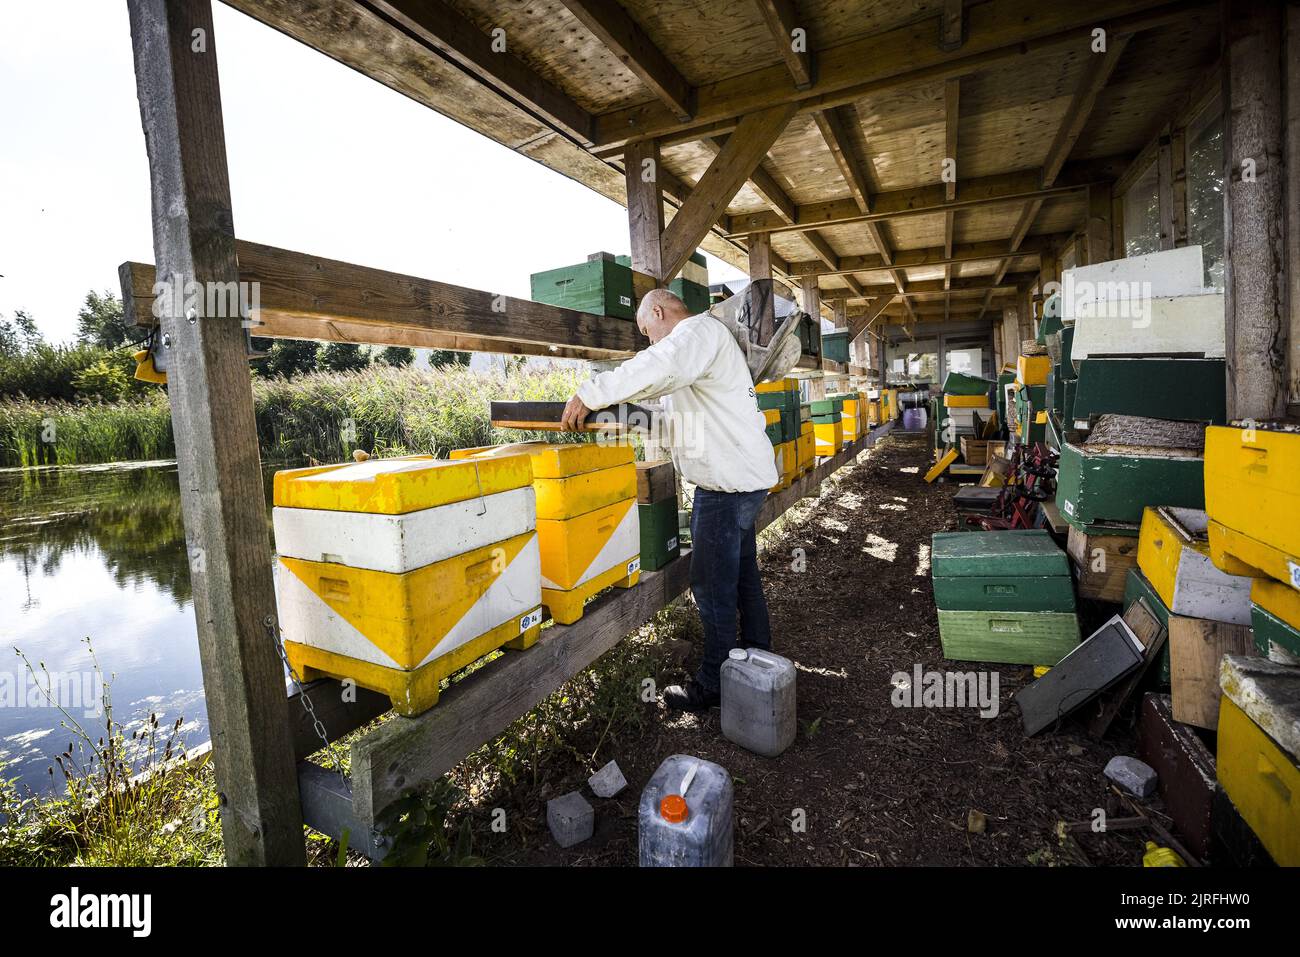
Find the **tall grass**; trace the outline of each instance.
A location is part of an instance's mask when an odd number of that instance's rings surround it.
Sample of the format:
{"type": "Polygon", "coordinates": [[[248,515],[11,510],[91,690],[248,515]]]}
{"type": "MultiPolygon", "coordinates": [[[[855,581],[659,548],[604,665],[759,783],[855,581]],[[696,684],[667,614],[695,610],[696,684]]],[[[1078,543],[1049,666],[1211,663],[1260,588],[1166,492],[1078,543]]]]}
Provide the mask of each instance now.
{"type": "MultiPolygon", "coordinates": [[[[524,433],[493,429],[487,414],[491,400],[567,400],[585,374],[581,365],[476,372],[461,365],[431,370],[379,366],[356,372],[320,372],[294,378],[255,379],[251,382],[259,442],[264,459],[280,462],[339,461],[358,448],[379,454],[416,453],[445,454],[449,449],[522,440],[524,433]]],[[[142,398],[113,403],[38,402],[22,398],[0,400],[0,466],[81,464],[170,457],[175,454],[167,396],[160,388],[142,398]]]]}

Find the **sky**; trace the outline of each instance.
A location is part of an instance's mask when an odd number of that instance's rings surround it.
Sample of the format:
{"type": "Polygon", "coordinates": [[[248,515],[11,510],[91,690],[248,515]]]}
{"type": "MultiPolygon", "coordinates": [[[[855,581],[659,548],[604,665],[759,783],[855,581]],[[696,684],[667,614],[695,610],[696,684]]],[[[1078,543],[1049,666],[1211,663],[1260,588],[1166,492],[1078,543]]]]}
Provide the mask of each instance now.
{"type": "MultiPolygon", "coordinates": [[[[626,210],[597,193],[428,109],[220,3],[213,6],[236,235],[243,239],[527,299],[530,273],[581,261],[592,251],[628,252],[626,210]]],[[[70,341],[76,334],[76,313],[90,289],[120,292],[116,269],[122,261],[153,262],[147,158],[136,97],[126,0],[60,0],[56,13],[49,4],[0,3],[0,316],[26,309],[50,342],[70,341]]],[[[741,277],[741,272],[709,255],[710,281],[741,277]]]]}

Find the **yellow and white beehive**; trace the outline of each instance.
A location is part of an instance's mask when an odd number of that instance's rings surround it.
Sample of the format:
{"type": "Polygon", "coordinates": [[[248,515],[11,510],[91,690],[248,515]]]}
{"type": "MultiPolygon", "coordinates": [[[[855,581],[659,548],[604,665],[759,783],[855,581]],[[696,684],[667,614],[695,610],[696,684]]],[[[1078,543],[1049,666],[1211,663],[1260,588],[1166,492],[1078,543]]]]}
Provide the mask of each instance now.
{"type": "Polygon", "coordinates": [[[796,442],[796,454],[799,474],[804,474],[814,469],[816,456],[816,441],[814,429],[814,424],[810,421],[801,423],[799,436],[796,442]]]}
{"type": "Polygon", "coordinates": [[[835,455],[843,448],[844,443],[842,419],[834,422],[814,422],[815,448],[815,456],[828,457],[835,455]]]}
{"type": "Polygon", "coordinates": [[[1207,513],[1194,509],[1163,506],[1144,509],[1140,530],[1137,563],[1165,605],[1176,615],[1249,625],[1251,620],[1250,603],[1252,579],[1226,573],[1212,564],[1207,536],[1207,513]]]}
{"type": "Polygon", "coordinates": [[[542,601],[556,622],[569,625],[581,618],[585,601],[608,586],[631,587],[640,579],[640,529],[636,498],[637,479],[632,446],[624,443],[552,443],[536,442],[453,451],[452,460],[484,461],[526,453],[532,464],[532,479],[537,508],[537,532],[540,546],[542,601]]]}
{"type": "Polygon", "coordinates": [[[528,648],[538,637],[541,621],[540,555],[529,458],[517,455],[486,463],[457,463],[416,456],[284,471],[275,474],[273,519],[278,557],[277,593],[280,621],[290,666],[303,681],[328,675],[388,694],[397,712],[413,716],[437,704],[440,680],[499,647],[528,648]]]}
{"type": "Polygon", "coordinates": [[[796,474],[797,460],[797,450],[795,440],[774,445],[774,455],[775,463],[778,474],[778,481],[770,491],[775,492],[788,488],[796,474]]]}
{"type": "Polygon", "coordinates": [[[854,441],[860,436],[859,407],[856,396],[843,398],[841,414],[842,428],[842,440],[845,445],[854,441]]]}

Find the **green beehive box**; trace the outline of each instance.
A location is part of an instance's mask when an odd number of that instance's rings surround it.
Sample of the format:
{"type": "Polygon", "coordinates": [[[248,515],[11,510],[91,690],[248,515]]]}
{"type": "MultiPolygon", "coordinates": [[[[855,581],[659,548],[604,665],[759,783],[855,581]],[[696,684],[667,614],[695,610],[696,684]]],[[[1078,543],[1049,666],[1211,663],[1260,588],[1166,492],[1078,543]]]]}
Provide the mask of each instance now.
{"type": "Polygon", "coordinates": [[[781,409],[782,442],[794,441],[798,438],[800,430],[799,411],[797,407],[781,409]]]}
{"type": "Polygon", "coordinates": [[[817,416],[824,416],[828,415],[841,416],[843,409],[843,400],[839,398],[829,398],[811,401],[811,410],[815,421],[817,416]]]}
{"type": "Polygon", "coordinates": [[[1069,563],[1066,555],[1044,529],[984,532],[940,532],[932,535],[931,562],[934,596],[937,607],[946,610],[988,610],[1074,612],[1075,604],[1069,563]]]}
{"type": "MultiPolygon", "coordinates": [[[[679,276],[668,285],[668,289],[683,299],[688,311],[692,315],[707,311],[711,305],[706,260],[703,254],[697,251],[690,258],[679,276]]],[[[631,260],[629,256],[618,256],[615,261],[619,264],[630,268],[631,260]]]]}
{"type": "Polygon", "coordinates": [[[1064,406],[1064,391],[1065,381],[1059,376],[1059,366],[1054,366],[1049,370],[1045,392],[1050,401],[1048,410],[1058,415],[1062,413],[1064,406]]]}
{"type": "Polygon", "coordinates": [[[784,427],[782,421],[775,422],[777,423],[768,424],[765,428],[766,433],[770,443],[774,446],[781,444],[784,440],[784,427]]]}
{"type": "Polygon", "coordinates": [[[1089,358],[1079,363],[1073,414],[1079,421],[1109,413],[1226,424],[1225,359],[1125,358],[1089,358]]]}
{"type": "MultiPolygon", "coordinates": [[[[1144,599],[1148,608],[1167,630],[1171,612],[1161,599],[1147,578],[1136,567],[1128,570],[1125,581],[1123,608],[1127,611],[1140,598],[1144,599]]],[[[1169,645],[1166,641],[1159,664],[1159,680],[1162,686],[1168,687],[1171,680],[1171,670],[1169,645]]]]}
{"type": "Polygon", "coordinates": [[[640,544],[641,566],[643,570],[658,570],[680,554],[677,501],[675,496],[654,503],[637,505],[640,525],[640,544]]]}
{"type": "Polygon", "coordinates": [[[798,406],[799,412],[799,420],[800,424],[813,421],[813,415],[810,403],[802,403],[798,406]]]}
{"type": "Polygon", "coordinates": [[[1078,379],[1064,379],[1063,384],[1063,398],[1062,409],[1060,419],[1067,429],[1074,429],[1073,411],[1077,394],[1078,379]]]}
{"type": "Polygon", "coordinates": [[[1261,656],[1268,657],[1270,653],[1270,645],[1275,645],[1293,656],[1300,657],[1300,632],[1265,609],[1253,603],[1251,609],[1251,618],[1255,645],[1261,656]]]}
{"type": "Polygon", "coordinates": [[[1029,434],[1025,440],[1027,444],[1045,441],[1046,431],[1045,423],[1036,422],[1038,412],[1046,410],[1046,386],[1023,387],[1015,393],[1015,402],[1016,410],[1015,419],[1017,423],[1030,419],[1029,434]],[[1032,417],[1031,414],[1030,403],[1032,403],[1032,417]]]}
{"type": "Polygon", "coordinates": [[[1075,331],[1074,326],[1065,326],[1060,333],[1060,362],[1062,369],[1062,379],[1071,380],[1077,377],[1072,358],[1072,345],[1075,331]]]}
{"type": "Polygon", "coordinates": [[[1140,524],[1143,509],[1149,505],[1169,505],[1204,510],[1204,427],[1198,424],[1120,415],[1103,415],[1085,441],[1079,432],[1067,432],[1060,453],[1056,499],[1064,518],[1076,527],[1114,523],[1140,524]]]}
{"type": "Polygon", "coordinates": [[[989,391],[995,385],[992,381],[960,372],[950,372],[944,380],[942,390],[943,394],[967,396],[980,396],[987,395],[989,391]]]}
{"type": "Polygon", "coordinates": [[[1080,633],[1077,617],[1073,613],[1008,611],[960,611],[938,610],[941,643],[945,659],[1029,665],[1054,665],[1078,646],[1080,633]]]}
{"type": "Polygon", "coordinates": [[[597,256],[585,262],[532,274],[531,279],[531,297],[535,301],[598,315],[630,320],[635,318],[634,297],[631,271],[629,267],[604,256],[597,256]]]}
{"type": "Polygon", "coordinates": [[[822,356],[826,359],[845,364],[849,363],[848,333],[847,331],[836,331],[822,334],[821,339],[822,356]]]}

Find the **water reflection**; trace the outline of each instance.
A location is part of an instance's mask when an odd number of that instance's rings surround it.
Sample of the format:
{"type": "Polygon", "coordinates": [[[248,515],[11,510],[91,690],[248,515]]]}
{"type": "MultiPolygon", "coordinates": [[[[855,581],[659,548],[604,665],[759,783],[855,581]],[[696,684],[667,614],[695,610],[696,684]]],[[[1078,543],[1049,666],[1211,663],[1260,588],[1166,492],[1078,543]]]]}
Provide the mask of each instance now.
{"type": "MultiPolygon", "coordinates": [[[[68,745],[68,732],[59,727],[63,717],[53,708],[31,706],[26,665],[11,649],[20,648],[35,667],[42,663],[52,672],[84,676],[94,669],[85,641],[88,636],[105,677],[111,680],[116,719],[137,728],[152,710],[165,725],[184,715],[187,744],[199,744],[208,737],[176,467],[174,462],[0,471],[0,758],[9,763],[3,773],[37,790],[49,787],[48,767],[53,756],[68,745]]],[[[77,710],[73,715],[90,730],[102,722],[77,710]]]]}

